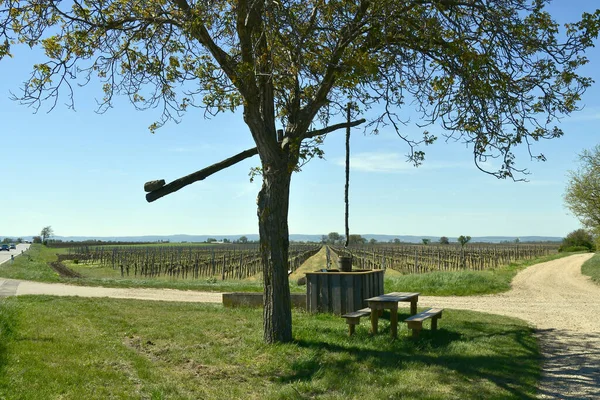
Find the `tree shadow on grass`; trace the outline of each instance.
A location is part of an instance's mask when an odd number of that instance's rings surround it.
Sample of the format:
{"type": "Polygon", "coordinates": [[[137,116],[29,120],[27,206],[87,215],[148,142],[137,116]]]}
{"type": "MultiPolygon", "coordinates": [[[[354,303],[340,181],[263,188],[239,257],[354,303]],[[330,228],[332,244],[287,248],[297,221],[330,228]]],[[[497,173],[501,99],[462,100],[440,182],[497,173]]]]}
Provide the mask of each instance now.
{"type": "Polygon", "coordinates": [[[493,331],[485,324],[462,321],[461,328],[468,324],[465,330],[468,334],[444,328],[431,332],[428,327],[422,330],[420,337],[416,340],[407,335],[408,330],[399,328],[398,340],[388,340],[389,326],[385,327],[376,335],[367,335],[364,331],[349,339],[343,338],[339,334],[330,341],[306,337],[295,341],[298,346],[311,350],[312,358],[298,361],[292,365],[292,373],[278,377],[282,384],[320,379],[326,387],[351,393],[368,379],[379,382],[386,379],[396,380],[423,371],[430,374],[434,371],[435,383],[446,387],[450,391],[443,395],[414,391],[410,384],[402,385],[402,398],[474,398],[497,399],[511,398],[532,399],[536,391],[535,384],[539,375],[539,355],[535,341],[531,340],[531,328],[507,324],[507,328],[493,331]],[[518,354],[502,349],[501,342],[520,343],[518,354]],[[464,352],[460,350],[461,346],[469,349],[473,341],[484,347],[484,351],[473,349],[464,352]],[[371,373],[365,374],[365,369],[371,373]]]}

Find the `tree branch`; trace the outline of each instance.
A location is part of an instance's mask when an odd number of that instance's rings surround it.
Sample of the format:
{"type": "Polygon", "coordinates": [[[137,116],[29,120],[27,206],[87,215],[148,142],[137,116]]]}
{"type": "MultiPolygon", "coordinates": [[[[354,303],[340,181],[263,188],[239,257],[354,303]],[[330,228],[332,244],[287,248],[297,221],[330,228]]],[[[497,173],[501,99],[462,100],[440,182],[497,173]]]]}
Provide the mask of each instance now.
{"type": "Polygon", "coordinates": [[[222,161],[183,177],[175,180],[160,188],[146,194],[146,199],[148,202],[152,202],[164,196],[174,192],[188,185],[201,180],[219,171],[229,167],[245,159],[258,154],[257,148],[251,148],[222,161]]]}
{"type": "Polygon", "coordinates": [[[304,134],[302,138],[305,139],[311,138],[333,132],[333,131],[345,128],[357,126],[367,121],[364,119],[358,119],[360,120],[353,121],[349,123],[341,123],[329,126],[325,128],[317,130],[309,131],[304,134]]]}

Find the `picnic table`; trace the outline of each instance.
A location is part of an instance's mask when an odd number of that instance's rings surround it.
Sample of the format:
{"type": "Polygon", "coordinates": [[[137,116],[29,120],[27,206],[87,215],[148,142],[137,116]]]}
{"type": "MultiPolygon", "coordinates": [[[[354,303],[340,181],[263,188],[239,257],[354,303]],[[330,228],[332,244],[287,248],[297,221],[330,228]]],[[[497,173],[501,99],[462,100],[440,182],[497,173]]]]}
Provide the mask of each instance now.
{"type": "Polygon", "coordinates": [[[370,317],[371,319],[371,330],[373,334],[376,334],[378,330],[378,324],[379,314],[385,309],[389,309],[391,314],[391,334],[393,338],[397,338],[398,315],[397,311],[399,302],[410,302],[410,311],[411,315],[415,315],[417,312],[417,304],[420,293],[398,292],[393,292],[391,293],[377,296],[366,299],[367,302],[371,311],[370,317]]]}

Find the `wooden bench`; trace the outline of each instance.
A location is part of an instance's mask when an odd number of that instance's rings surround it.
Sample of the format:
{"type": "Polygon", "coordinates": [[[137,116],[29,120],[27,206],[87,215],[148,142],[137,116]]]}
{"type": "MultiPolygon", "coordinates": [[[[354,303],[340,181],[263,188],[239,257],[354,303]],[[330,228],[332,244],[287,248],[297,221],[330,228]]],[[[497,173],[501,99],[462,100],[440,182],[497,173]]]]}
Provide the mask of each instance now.
{"type": "Polygon", "coordinates": [[[364,316],[369,316],[371,313],[371,309],[367,307],[360,310],[344,314],[341,318],[345,318],[349,328],[349,336],[353,335],[355,329],[355,325],[360,324],[360,318],[364,316]]]}
{"type": "Polygon", "coordinates": [[[432,308],[412,316],[404,320],[408,325],[408,329],[412,329],[412,338],[418,338],[420,332],[422,328],[423,321],[431,318],[431,330],[433,331],[437,330],[437,320],[441,318],[443,309],[439,308],[432,308]]]}

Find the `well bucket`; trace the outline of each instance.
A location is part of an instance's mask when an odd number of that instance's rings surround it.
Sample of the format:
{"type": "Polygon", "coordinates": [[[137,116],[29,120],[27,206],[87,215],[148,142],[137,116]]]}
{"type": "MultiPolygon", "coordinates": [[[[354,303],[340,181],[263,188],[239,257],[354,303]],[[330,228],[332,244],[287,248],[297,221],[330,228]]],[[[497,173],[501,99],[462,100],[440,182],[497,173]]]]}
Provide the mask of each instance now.
{"type": "Polygon", "coordinates": [[[351,272],[352,270],[352,257],[344,256],[339,256],[338,259],[338,264],[340,271],[345,272],[351,272]]]}

